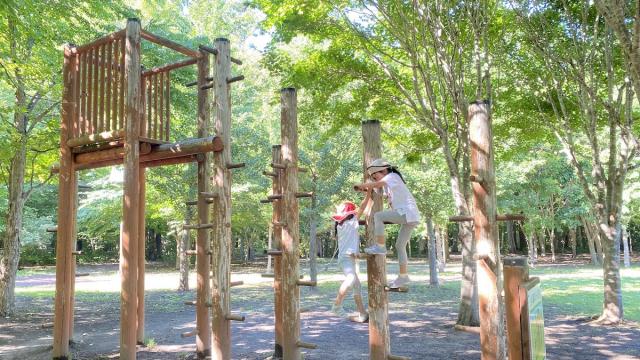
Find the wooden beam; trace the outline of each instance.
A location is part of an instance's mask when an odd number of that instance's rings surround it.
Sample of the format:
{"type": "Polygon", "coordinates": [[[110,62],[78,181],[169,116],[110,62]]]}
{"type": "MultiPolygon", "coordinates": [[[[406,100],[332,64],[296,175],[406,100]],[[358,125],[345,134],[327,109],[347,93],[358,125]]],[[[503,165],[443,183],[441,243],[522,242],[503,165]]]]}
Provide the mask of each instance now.
{"type": "Polygon", "coordinates": [[[120,360],[134,360],[136,356],[137,310],[138,239],[139,233],[139,171],[140,165],[139,140],[141,95],[140,66],[140,21],[136,19],[128,19],[126,33],[125,80],[127,88],[125,100],[126,106],[125,146],[124,169],[124,192],[122,229],[122,242],[120,248],[121,304],[120,360]]]}
{"type": "Polygon", "coordinates": [[[196,58],[200,57],[200,52],[197,51],[184,46],[173,41],[151,33],[145,30],[141,30],[140,34],[143,40],[144,39],[160,45],[171,49],[183,54],[191,57],[196,58]]]}
{"type": "MultiPolygon", "coordinates": [[[[367,261],[369,320],[369,358],[376,360],[386,360],[390,352],[390,344],[388,314],[388,298],[385,290],[386,282],[386,256],[367,256],[367,261]]],[[[363,149],[363,164],[364,182],[368,177],[366,167],[374,160],[382,157],[381,134],[380,122],[376,120],[362,121],[363,149]]],[[[374,192],[373,197],[373,204],[369,216],[365,217],[366,227],[365,232],[368,246],[375,244],[374,227],[373,217],[375,213],[382,210],[382,198],[374,192]]]]}
{"type": "MultiPolygon", "coordinates": [[[[283,353],[283,316],[282,307],[283,301],[281,256],[277,256],[272,260],[274,261],[273,274],[274,281],[273,285],[274,291],[274,309],[275,331],[275,340],[274,359],[282,359],[283,353]]],[[[272,251],[279,251],[278,255],[282,255],[281,246],[282,233],[281,228],[273,228],[272,251]]],[[[272,209],[272,223],[277,223],[281,222],[282,216],[282,201],[274,201],[272,209]]],[[[272,163],[280,163],[282,160],[281,149],[281,145],[272,145],[272,163]]],[[[281,177],[274,175],[272,186],[272,192],[276,194],[281,194],[282,190],[281,177]]],[[[263,277],[270,274],[262,274],[263,277]]]]}
{"type": "Polygon", "coordinates": [[[149,70],[143,71],[142,74],[143,78],[148,76],[166,72],[183,67],[195,64],[198,62],[198,59],[193,58],[189,58],[178,62],[162,65],[164,66],[155,67],[149,70]]]}
{"type": "Polygon", "coordinates": [[[82,53],[101,45],[104,44],[115,41],[115,40],[123,38],[125,35],[126,29],[123,29],[107,35],[97,39],[89,43],[76,47],[73,51],[74,54],[82,53]]]}
{"type": "Polygon", "coordinates": [[[76,138],[72,138],[66,141],[66,145],[69,147],[76,147],[98,143],[102,143],[107,142],[116,141],[124,138],[125,131],[123,128],[119,130],[112,130],[94,134],[84,135],[76,138]]]}
{"type": "Polygon", "coordinates": [[[501,296],[503,288],[500,252],[496,216],[497,205],[491,123],[489,104],[484,102],[476,102],[469,105],[468,117],[469,125],[469,137],[471,152],[471,172],[483,179],[482,183],[472,182],[473,194],[473,206],[474,238],[476,243],[477,265],[477,278],[479,299],[481,356],[482,360],[506,359],[506,350],[504,320],[504,303],[501,296]]]}
{"type": "MultiPolygon", "coordinates": [[[[78,168],[82,168],[83,165],[102,162],[110,160],[119,159],[123,159],[125,155],[125,146],[121,147],[116,147],[108,149],[91,152],[77,154],[74,158],[74,162],[78,168]]],[[[145,155],[150,153],[152,149],[151,144],[147,143],[140,143],[140,155],[145,155]]]]}
{"type": "Polygon", "coordinates": [[[145,229],[146,191],[146,168],[141,166],[139,167],[139,180],[138,184],[139,188],[139,194],[138,209],[139,213],[138,240],[137,238],[138,244],[137,252],[138,260],[137,283],[137,324],[136,343],[143,346],[145,338],[145,255],[146,251],[145,246],[145,229]]]}

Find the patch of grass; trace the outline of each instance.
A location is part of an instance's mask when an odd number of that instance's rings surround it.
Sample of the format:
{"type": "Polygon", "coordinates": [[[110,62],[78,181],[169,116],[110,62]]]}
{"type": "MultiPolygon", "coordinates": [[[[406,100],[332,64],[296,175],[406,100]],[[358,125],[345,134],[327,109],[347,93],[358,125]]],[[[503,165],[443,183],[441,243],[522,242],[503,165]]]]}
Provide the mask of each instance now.
{"type": "Polygon", "coordinates": [[[150,349],[153,349],[157,344],[154,338],[145,338],[144,341],[145,348],[146,347],[150,349]]]}

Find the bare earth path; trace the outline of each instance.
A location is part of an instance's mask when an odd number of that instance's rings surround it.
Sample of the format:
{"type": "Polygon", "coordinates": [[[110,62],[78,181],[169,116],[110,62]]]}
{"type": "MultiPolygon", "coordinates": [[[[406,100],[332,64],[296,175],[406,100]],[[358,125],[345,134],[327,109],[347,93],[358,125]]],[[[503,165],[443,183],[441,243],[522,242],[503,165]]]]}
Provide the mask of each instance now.
{"type": "MultiPolygon", "coordinates": [[[[446,272],[440,275],[443,285],[439,288],[428,288],[428,267],[413,261],[411,268],[414,282],[408,294],[391,293],[389,306],[392,343],[392,353],[417,359],[480,359],[478,334],[454,331],[459,291],[459,264],[449,264],[446,272]]],[[[118,359],[119,331],[119,282],[116,265],[83,266],[78,270],[91,275],[77,278],[76,320],[73,349],[75,359],[118,359]]],[[[193,291],[179,293],[174,290],[178,282],[178,273],[164,269],[149,268],[147,275],[146,322],[147,347],[139,347],[138,359],[190,359],[195,349],[194,338],[181,339],[180,334],[195,328],[195,310],[182,302],[196,298],[193,291]]],[[[617,327],[602,327],[589,324],[584,318],[565,313],[558,306],[544,305],[548,359],[640,359],[640,328],[633,321],[617,327]]],[[[317,343],[318,349],[305,351],[305,359],[368,359],[368,329],[366,324],[354,324],[334,316],[328,311],[341,278],[334,265],[319,276],[320,286],[314,291],[304,288],[302,294],[302,307],[309,310],[302,314],[302,341],[317,343]]],[[[0,359],[51,359],[52,329],[40,326],[52,321],[53,295],[55,277],[49,272],[18,277],[18,310],[21,315],[10,319],[0,319],[0,359]]],[[[244,323],[234,322],[232,326],[233,359],[268,359],[273,349],[273,295],[269,279],[261,278],[259,274],[264,268],[234,267],[232,280],[244,280],[245,286],[232,288],[232,307],[234,311],[245,314],[247,319],[244,323]]],[[[348,310],[355,307],[349,297],[346,303],[348,310]]],[[[389,262],[389,271],[395,270],[395,263],[389,262]]]]}

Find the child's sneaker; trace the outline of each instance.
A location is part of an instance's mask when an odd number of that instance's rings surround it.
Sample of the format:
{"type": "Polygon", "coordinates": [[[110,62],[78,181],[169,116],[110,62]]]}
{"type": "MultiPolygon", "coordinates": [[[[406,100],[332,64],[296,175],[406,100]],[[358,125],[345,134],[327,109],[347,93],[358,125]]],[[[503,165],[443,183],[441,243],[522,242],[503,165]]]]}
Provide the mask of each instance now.
{"type": "Polygon", "coordinates": [[[366,312],[365,314],[359,314],[354,316],[350,316],[349,319],[350,321],[358,323],[368,323],[369,321],[369,316],[366,312]]]}
{"type": "Polygon", "coordinates": [[[346,311],[344,309],[342,305],[338,305],[340,306],[334,304],[331,309],[332,313],[336,316],[342,318],[346,318],[348,315],[346,311]]]}
{"type": "Polygon", "coordinates": [[[408,275],[399,275],[397,278],[389,283],[388,287],[394,289],[404,287],[410,283],[410,279],[408,275]]]}
{"type": "Polygon", "coordinates": [[[364,249],[364,252],[371,255],[386,255],[387,251],[386,246],[377,244],[375,244],[371,246],[364,249]]]}

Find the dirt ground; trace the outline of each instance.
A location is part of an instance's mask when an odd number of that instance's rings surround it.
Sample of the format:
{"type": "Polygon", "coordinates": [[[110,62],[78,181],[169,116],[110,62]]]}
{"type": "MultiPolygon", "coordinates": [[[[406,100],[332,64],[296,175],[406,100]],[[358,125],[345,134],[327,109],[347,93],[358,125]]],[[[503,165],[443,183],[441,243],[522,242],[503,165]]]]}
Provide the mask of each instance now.
{"type": "MultiPolygon", "coordinates": [[[[392,353],[417,359],[480,359],[478,334],[454,331],[459,295],[459,264],[451,263],[440,277],[443,285],[438,288],[428,287],[428,266],[413,261],[410,268],[414,282],[409,293],[390,293],[389,308],[392,353]]],[[[77,278],[76,322],[72,350],[74,359],[117,359],[119,342],[119,282],[116,265],[82,266],[77,270],[91,275],[77,278]]],[[[150,267],[147,272],[146,325],[147,346],[139,346],[138,359],[191,359],[195,350],[194,338],[181,338],[180,334],[195,328],[195,313],[193,307],[183,305],[184,301],[195,299],[195,291],[177,292],[178,275],[172,271],[150,267]]],[[[304,359],[368,359],[368,328],[366,324],[356,324],[333,316],[329,310],[342,276],[334,264],[325,272],[321,264],[320,286],[315,290],[302,288],[301,307],[307,311],[301,314],[302,341],[318,344],[317,350],[304,350],[304,359]]],[[[545,305],[545,331],[548,359],[640,359],[640,327],[631,321],[616,327],[593,325],[584,318],[572,316],[556,306],[545,305]]],[[[18,295],[18,316],[0,320],[0,359],[51,359],[52,329],[40,326],[53,320],[53,299],[51,291],[54,287],[55,276],[50,273],[18,277],[18,289],[41,290],[39,294],[18,295]]],[[[243,280],[246,285],[232,288],[232,311],[246,315],[246,322],[232,322],[232,343],[233,359],[269,359],[273,350],[273,296],[270,279],[260,277],[259,273],[264,271],[264,264],[260,267],[234,267],[232,280],[243,280]]],[[[348,310],[355,308],[349,296],[345,303],[348,310]]],[[[396,265],[390,262],[389,271],[395,270],[396,265]]],[[[362,264],[361,273],[367,268],[362,264]]]]}

